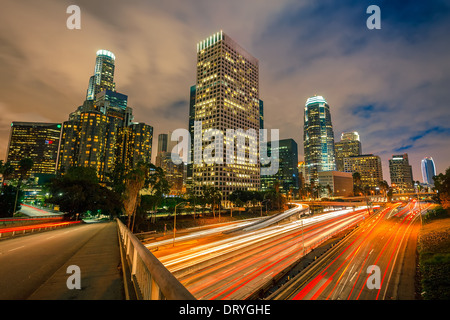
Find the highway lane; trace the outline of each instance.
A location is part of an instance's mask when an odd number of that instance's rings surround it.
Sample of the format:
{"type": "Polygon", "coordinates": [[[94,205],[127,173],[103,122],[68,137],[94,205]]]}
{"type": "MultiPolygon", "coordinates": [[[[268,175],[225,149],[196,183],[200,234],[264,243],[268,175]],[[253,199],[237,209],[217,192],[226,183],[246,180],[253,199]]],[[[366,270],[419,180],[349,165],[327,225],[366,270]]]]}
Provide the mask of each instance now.
{"type": "MultiPolygon", "coordinates": [[[[409,248],[409,253],[414,252],[411,248],[415,248],[418,231],[420,227],[418,204],[413,201],[404,207],[394,211],[398,204],[382,212],[369,221],[343,243],[333,256],[328,257],[316,266],[314,272],[302,276],[283,289],[277,299],[311,300],[354,300],[397,299],[399,294],[399,286],[409,282],[408,288],[409,292],[402,291],[402,298],[414,299],[414,286],[410,283],[414,281],[415,263],[415,255],[406,255],[405,251],[409,248]],[[379,283],[379,287],[370,285],[379,283]]],[[[421,204],[421,212],[427,210],[427,205],[421,204]]]]}
{"type": "Polygon", "coordinates": [[[367,215],[367,208],[361,208],[357,211],[345,210],[328,213],[261,229],[256,231],[245,231],[229,234],[217,234],[202,238],[198,238],[190,243],[180,243],[174,248],[170,247],[153,252],[158,258],[190,291],[198,299],[245,299],[271,281],[276,276],[325,239],[338,231],[361,222],[367,215]]]}
{"type": "Polygon", "coordinates": [[[99,231],[105,224],[83,224],[72,226],[67,228],[27,235],[22,237],[0,240],[0,300],[25,300],[35,291],[71,257],[99,231]]]}

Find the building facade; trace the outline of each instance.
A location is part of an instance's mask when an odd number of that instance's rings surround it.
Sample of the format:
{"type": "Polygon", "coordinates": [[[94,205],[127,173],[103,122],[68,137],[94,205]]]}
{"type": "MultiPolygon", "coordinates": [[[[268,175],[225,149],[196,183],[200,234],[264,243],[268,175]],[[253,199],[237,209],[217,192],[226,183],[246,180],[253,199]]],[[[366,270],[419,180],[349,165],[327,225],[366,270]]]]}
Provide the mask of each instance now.
{"type": "Polygon", "coordinates": [[[344,172],[344,158],[353,156],[357,156],[362,154],[361,144],[358,132],[348,132],[346,133],[342,133],[340,141],[335,143],[335,147],[336,163],[337,171],[344,172]]]}
{"type": "Polygon", "coordinates": [[[312,179],[316,182],[318,182],[318,173],[322,171],[331,171],[336,170],[334,140],[334,136],[331,118],[330,108],[326,100],[321,96],[313,96],[315,97],[308,98],[304,110],[304,152],[305,162],[309,179],[312,179]]]}
{"type": "Polygon", "coordinates": [[[433,158],[431,157],[425,157],[421,162],[421,169],[423,181],[423,183],[429,186],[434,186],[434,182],[433,178],[436,174],[435,164],[433,158]]]}
{"type": "Polygon", "coordinates": [[[333,171],[323,171],[318,173],[319,179],[319,184],[323,187],[322,196],[326,196],[331,197],[333,196],[338,197],[348,197],[353,195],[353,180],[352,173],[347,172],[333,171]]]}
{"type": "Polygon", "coordinates": [[[400,155],[393,155],[389,162],[391,185],[395,192],[400,193],[407,193],[414,192],[414,185],[412,171],[412,167],[413,166],[409,165],[408,154],[404,154],[400,155]]]}
{"type": "Polygon", "coordinates": [[[98,50],[94,73],[90,80],[85,102],[69,115],[68,121],[64,122],[59,156],[58,171],[63,174],[71,167],[77,166],[94,167],[101,182],[107,182],[111,173],[115,170],[116,165],[120,163],[124,165],[126,171],[131,170],[137,163],[142,162],[151,163],[153,132],[153,127],[146,124],[134,121],[133,110],[128,105],[128,96],[115,90],[114,74],[115,68],[115,57],[112,52],[105,50],[98,50]]]}
{"type": "Polygon", "coordinates": [[[236,189],[255,191],[260,189],[259,141],[260,115],[259,82],[259,61],[245,50],[226,34],[220,31],[197,44],[197,73],[195,89],[194,141],[193,148],[193,189],[198,193],[206,186],[215,187],[223,194],[223,200],[227,200],[228,195],[236,189]],[[249,142],[242,145],[237,142],[238,138],[238,133],[225,136],[226,130],[240,130],[251,133],[252,129],[256,138],[256,148],[249,142]],[[207,134],[211,134],[216,138],[221,132],[224,136],[221,148],[209,156],[205,153],[212,143],[203,137],[207,134]],[[227,143],[229,148],[235,152],[230,156],[234,159],[234,164],[227,162],[227,143]],[[242,150],[247,159],[237,159],[236,154],[242,150]],[[256,158],[255,162],[247,161],[256,158]]]}
{"type": "Polygon", "coordinates": [[[14,170],[10,178],[19,178],[19,164],[21,159],[30,158],[33,162],[33,166],[29,173],[30,175],[41,174],[56,174],[58,151],[60,143],[61,129],[62,125],[58,123],[19,122],[12,122],[6,161],[10,163],[14,170]]]}
{"type": "MultiPolygon", "coordinates": [[[[279,187],[279,191],[285,195],[289,195],[293,197],[297,195],[299,190],[298,155],[298,150],[297,143],[292,139],[278,140],[278,172],[274,175],[261,175],[261,190],[266,191],[273,189],[277,184],[279,187]]],[[[273,150],[271,141],[267,143],[268,155],[272,154],[273,150]]]]}
{"type": "Polygon", "coordinates": [[[380,181],[383,181],[382,165],[380,157],[372,154],[363,155],[355,156],[344,158],[344,172],[359,173],[361,180],[361,187],[368,187],[374,189],[378,187],[380,181]]]}
{"type": "Polygon", "coordinates": [[[90,77],[89,83],[86,96],[86,100],[95,100],[97,94],[105,90],[115,91],[114,73],[115,69],[115,55],[111,52],[107,50],[98,50],[96,56],[96,60],[94,72],[94,75],[90,77]]]}

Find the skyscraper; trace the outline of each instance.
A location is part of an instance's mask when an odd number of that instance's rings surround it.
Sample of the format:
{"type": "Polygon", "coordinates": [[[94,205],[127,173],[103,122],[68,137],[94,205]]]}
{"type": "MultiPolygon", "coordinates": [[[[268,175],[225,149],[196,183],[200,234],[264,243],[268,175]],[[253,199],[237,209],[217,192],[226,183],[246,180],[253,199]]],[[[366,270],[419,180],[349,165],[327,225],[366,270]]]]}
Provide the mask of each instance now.
{"type": "Polygon", "coordinates": [[[186,187],[188,191],[193,190],[193,166],[194,158],[193,160],[194,152],[194,135],[195,115],[195,111],[196,89],[196,85],[190,86],[189,114],[189,121],[188,128],[190,136],[190,151],[191,157],[189,157],[186,168],[186,187]]]}
{"type": "Polygon", "coordinates": [[[11,131],[7,155],[7,160],[15,170],[10,178],[17,178],[19,173],[19,164],[21,159],[30,158],[33,162],[33,166],[29,173],[32,174],[55,174],[56,170],[58,151],[60,143],[61,128],[61,124],[57,123],[18,122],[11,123],[11,131]]]}
{"type": "Polygon", "coordinates": [[[198,192],[205,186],[212,186],[217,188],[222,192],[224,201],[232,191],[239,189],[246,190],[259,190],[260,186],[259,144],[260,112],[259,85],[259,61],[245,50],[226,34],[221,31],[214,34],[197,44],[197,72],[195,92],[195,122],[198,126],[200,134],[194,135],[194,155],[193,176],[194,188],[198,192]],[[234,142],[237,138],[237,134],[223,138],[223,150],[218,150],[213,159],[206,156],[204,152],[211,143],[202,138],[208,133],[225,133],[227,129],[236,130],[241,129],[245,132],[254,132],[256,136],[256,149],[246,143],[244,147],[234,142]],[[247,158],[257,159],[254,164],[250,161],[237,161],[233,164],[227,163],[226,156],[226,148],[227,144],[233,145],[235,161],[238,148],[242,147],[247,158]],[[204,155],[200,159],[198,155],[204,155]]]}
{"type": "Polygon", "coordinates": [[[318,183],[318,172],[325,171],[331,171],[336,170],[334,142],[334,136],[331,118],[330,108],[326,100],[321,96],[315,96],[307,99],[304,111],[304,154],[308,177],[318,183]]]}
{"type": "Polygon", "coordinates": [[[432,157],[425,157],[421,162],[421,172],[422,170],[423,183],[428,185],[430,186],[434,186],[434,182],[433,178],[436,174],[435,165],[434,161],[432,157]]]}
{"type": "MultiPolygon", "coordinates": [[[[267,191],[274,187],[277,182],[280,189],[279,191],[284,194],[293,196],[297,194],[299,189],[298,168],[298,152],[297,143],[292,139],[284,139],[278,141],[278,160],[279,162],[277,175],[261,175],[261,191],[267,191]]],[[[272,149],[271,142],[267,143],[268,155],[273,151],[272,149]]]]}
{"type": "Polygon", "coordinates": [[[95,100],[98,93],[107,90],[115,91],[114,75],[115,67],[115,55],[111,52],[107,50],[98,50],[97,54],[94,72],[94,75],[90,77],[88,88],[86,96],[86,100],[95,100]]]}
{"type": "Polygon", "coordinates": [[[337,170],[343,172],[344,170],[344,158],[352,156],[356,156],[361,155],[362,151],[361,150],[361,144],[358,132],[347,132],[341,134],[341,141],[335,143],[335,148],[336,164],[337,170]]]}
{"type": "Polygon", "coordinates": [[[109,174],[115,169],[116,164],[122,163],[126,171],[131,170],[139,161],[150,163],[151,159],[153,132],[153,127],[139,122],[134,122],[132,110],[128,105],[128,96],[115,91],[114,75],[115,65],[115,57],[112,52],[105,50],[98,50],[97,55],[94,74],[91,78],[84,103],[69,115],[69,121],[64,121],[58,169],[61,173],[65,173],[70,167],[77,166],[94,167],[101,182],[107,182],[109,174]]]}
{"type": "Polygon", "coordinates": [[[399,193],[406,193],[414,191],[414,185],[412,171],[412,167],[413,166],[409,165],[408,154],[404,154],[400,155],[393,155],[389,162],[391,184],[394,190],[395,190],[399,193]]]}

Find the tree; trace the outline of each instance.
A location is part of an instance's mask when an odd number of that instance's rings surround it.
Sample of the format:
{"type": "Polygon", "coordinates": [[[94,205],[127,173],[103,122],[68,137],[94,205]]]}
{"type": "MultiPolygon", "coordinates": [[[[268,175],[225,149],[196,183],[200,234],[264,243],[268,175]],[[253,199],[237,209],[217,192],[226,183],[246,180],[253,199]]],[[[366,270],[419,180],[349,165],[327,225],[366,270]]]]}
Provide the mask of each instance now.
{"type": "Polygon", "coordinates": [[[0,174],[4,175],[3,176],[3,181],[5,181],[9,180],[9,178],[14,171],[14,167],[10,164],[10,162],[3,163],[3,160],[0,160],[0,174]]]}
{"type": "Polygon", "coordinates": [[[388,181],[383,180],[378,182],[378,186],[381,192],[383,192],[384,196],[386,199],[387,201],[387,192],[389,191],[390,187],[388,183],[386,182],[388,181]]]}
{"type": "MultiPolygon", "coordinates": [[[[0,190],[0,217],[12,217],[15,211],[16,197],[17,197],[19,204],[24,195],[24,192],[20,190],[16,187],[11,185],[4,185],[0,190]]],[[[18,210],[20,210],[20,204],[16,208],[18,210]]]]}
{"type": "Polygon", "coordinates": [[[113,191],[100,185],[98,179],[95,168],[85,167],[70,167],[64,175],[55,178],[51,180],[47,187],[51,195],[45,202],[59,205],[60,211],[65,212],[70,216],[77,214],[84,214],[89,211],[94,212],[102,212],[111,215],[119,215],[123,207],[120,195],[113,191]]]}
{"type": "Polygon", "coordinates": [[[126,175],[125,180],[124,190],[123,197],[123,204],[125,213],[128,217],[128,222],[127,226],[133,233],[135,214],[140,202],[140,192],[143,188],[145,184],[148,173],[148,168],[145,164],[139,163],[136,168],[131,171],[126,175]],[[132,222],[132,217],[133,219],[133,225],[132,222]]]}
{"type": "Polygon", "coordinates": [[[440,173],[439,175],[433,177],[434,183],[434,188],[437,192],[437,198],[438,202],[442,205],[443,208],[447,210],[450,209],[450,167],[446,169],[445,174],[440,173]]]}
{"type": "Polygon", "coordinates": [[[361,181],[361,175],[359,172],[355,172],[352,174],[354,187],[353,188],[354,194],[355,196],[360,194],[362,192],[361,181]]]}

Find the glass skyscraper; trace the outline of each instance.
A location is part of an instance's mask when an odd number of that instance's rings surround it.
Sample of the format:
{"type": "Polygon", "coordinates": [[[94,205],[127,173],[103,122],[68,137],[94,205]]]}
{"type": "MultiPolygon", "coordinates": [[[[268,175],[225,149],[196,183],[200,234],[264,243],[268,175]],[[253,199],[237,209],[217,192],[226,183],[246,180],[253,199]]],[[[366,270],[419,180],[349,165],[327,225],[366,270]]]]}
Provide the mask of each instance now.
{"type": "MultiPolygon", "coordinates": [[[[293,196],[297,194],[299,189],[298,168],[298,152],[297,143],[292,139],[284,139],[278,141],[278,155],[279,167],[277,174],[273,175],[261,175],[261,191],[267,191],[273,188],[277,182],[280,190],[279,191],[284,194],[293,196]]],[[[267,144],[268,155],[270,155],[273,151],[270,141],[267,144]]]]}
{"type": "Polygon", "coordinates": [[[436,174],[435,164],[433,158],[431,157],[425,157],[421,162],[421,169],[422,173],[423,183],[432,186],[434,186],[434,182],[433,178],[436,174]]]}
{"type": "Polygon", "coordinates": [[[329,105],[323,96],[314,96],[307,99],[304,111],[304,154],[307,173],[308,177],[318,183],[318,172],[336,170],[334,142],[334,136],[329,105]]]}
{"type": "Polygon", "coordinates": [[[98,50],[97,54],[94,72],[94,75],[90,77],[89,84],[86,96],[86,100],[93,100],[96,98],[97,94],[105,90],[115,91],[114,75],[115,65],[115,55],[111,52],[107,50],[98,50]]]}

